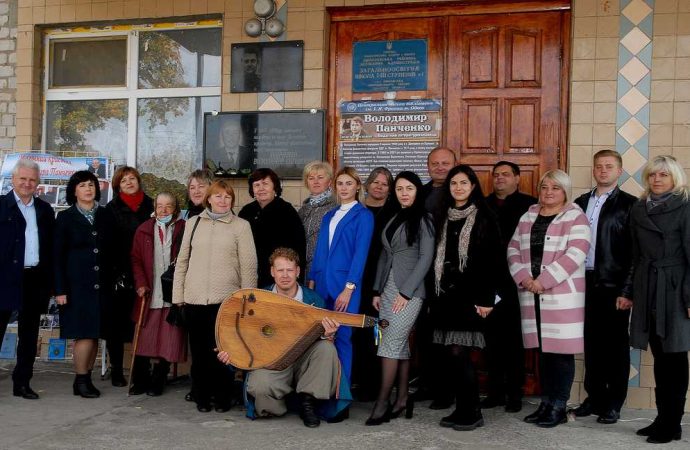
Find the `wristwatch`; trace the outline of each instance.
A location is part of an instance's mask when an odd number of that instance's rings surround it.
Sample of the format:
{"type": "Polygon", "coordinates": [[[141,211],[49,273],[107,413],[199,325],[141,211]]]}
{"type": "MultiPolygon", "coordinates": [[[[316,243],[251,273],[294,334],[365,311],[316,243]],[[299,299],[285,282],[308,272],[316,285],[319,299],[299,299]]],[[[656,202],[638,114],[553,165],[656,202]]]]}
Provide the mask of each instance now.
{"type": "Polygon", "coordinates": [[[345,286],[346,288],[354,291],[356,288],[356,287],[355,283],[349,282],[347,282],[345,286]]]}

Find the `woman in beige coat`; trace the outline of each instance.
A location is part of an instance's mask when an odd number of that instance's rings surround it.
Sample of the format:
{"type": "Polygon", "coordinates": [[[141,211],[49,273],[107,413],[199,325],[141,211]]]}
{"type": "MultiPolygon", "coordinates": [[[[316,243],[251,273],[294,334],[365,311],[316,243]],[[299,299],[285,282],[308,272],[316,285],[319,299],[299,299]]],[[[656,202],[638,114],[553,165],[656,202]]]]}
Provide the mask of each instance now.
{"type": "Polygon", "coordinates": [[[192,359],[191,375],[193,381],[192,390],[199,412],[211,411],[211,397],[215,397],[215,410],[223,413],[231,408],[231,388],[232,383],[227,368],[215,358],[215,321],[221,302],[237,289],[256,287],[257,277],[257,264],[255,247],[250,224],[232,213],[235,197],[233,189],[226,181],[221,180],[213,183],[208,189],[203,202],[206,209],[188,223],[177,260],[174,279],[173,304],[184,305],[192,359]]]}

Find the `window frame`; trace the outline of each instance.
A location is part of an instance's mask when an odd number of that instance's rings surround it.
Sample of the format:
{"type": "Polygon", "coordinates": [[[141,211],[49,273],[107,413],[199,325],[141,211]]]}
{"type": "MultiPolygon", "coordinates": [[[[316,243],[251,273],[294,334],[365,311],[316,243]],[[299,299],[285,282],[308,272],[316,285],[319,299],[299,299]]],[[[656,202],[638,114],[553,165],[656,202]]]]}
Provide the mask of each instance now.
{"type": "MultiPolygon", "coordinates": [[[[209,20],[211,21],[181,23],[133,25],[127,29],[93,29],[92,31],[50,30],[44,34],[44,67],[42,87],[44,93],[42,119],[41,151],[45,153],[47,149],[47,103],[53,101],[103,100],[116,99],[128,99],[127,134],[126,165],[136,166],[137,152],[138,100],[148,98],[181,97],[220,97],[222,102],[223,68],[223,42],[221,42],[221,77],[219,86],[209,87],[159,88],[138,88],[139,37],[140,32],[191,29],[222,28],[222,20],[209,20]],[[126,36],[127,45],[126,86],[80,87],[50,87],[50,83],[52,43],[57,40],[77,40],[100,39],[118,36],[126,36]]],[[[118,28],[114,26],[106,28],[118,28]]]]}

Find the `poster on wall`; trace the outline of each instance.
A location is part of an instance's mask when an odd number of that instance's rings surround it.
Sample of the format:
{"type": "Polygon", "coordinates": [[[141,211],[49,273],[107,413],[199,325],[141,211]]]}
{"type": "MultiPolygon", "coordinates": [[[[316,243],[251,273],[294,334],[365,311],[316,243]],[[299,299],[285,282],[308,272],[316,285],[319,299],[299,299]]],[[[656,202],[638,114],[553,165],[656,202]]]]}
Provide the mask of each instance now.
{"type": "Polygon", "coordinates": [[[410,39],[406,40],[380,41],[370,41],[354,42],[353,47],[353,68],[352,91],[357,93],[366,92],[410,91],[427,89],[427,69],[428,63],[426,39],[410,39]]]}
{"type": "Polygon", "coordinates": [[[433,99],[362,101],[344,102],[340,105],[339,132],[339,155],[341,164],[356,168],[360,176],[366,177],[375,167],[382,166],[389,168],[394,175],[403,170],[415,171],[423,179],[428,179],[426,160],[428,152],[440,144],[442,123],[441,112],[441,101],[433,99]]]}

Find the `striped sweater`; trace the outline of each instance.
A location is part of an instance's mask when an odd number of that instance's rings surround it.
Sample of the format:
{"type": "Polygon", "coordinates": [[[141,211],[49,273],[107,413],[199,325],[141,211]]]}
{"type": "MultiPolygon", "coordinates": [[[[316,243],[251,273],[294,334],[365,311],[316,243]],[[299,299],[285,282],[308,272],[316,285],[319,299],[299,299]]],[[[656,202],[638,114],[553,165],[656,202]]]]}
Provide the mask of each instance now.
{"type": "MultiPolygon", "coordinates": [[[[575,354],[584,352],[584,343],[585,267],[584,262],[590,246],[590,229],[587,217],[577,205],[570,204],[552,221],[547,230],[540,275],[536,278],[544,288],[544,293],[540,297],[540,331],[542,340],[541,347],[544,352],[564,354],[575,354]]],[[[534,295],[521,286],[522,281],[532,277],[531,266],[530,239],[531,229],[540,211],[540,205],[533,205],[521,218],[508,247],[507,254],[510,272],[518,288],[521,311],[521,321],[525,349],[539,347],[534,295]]]]}

